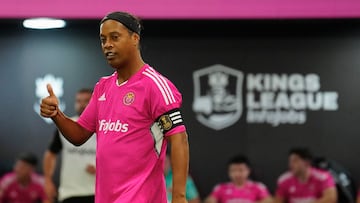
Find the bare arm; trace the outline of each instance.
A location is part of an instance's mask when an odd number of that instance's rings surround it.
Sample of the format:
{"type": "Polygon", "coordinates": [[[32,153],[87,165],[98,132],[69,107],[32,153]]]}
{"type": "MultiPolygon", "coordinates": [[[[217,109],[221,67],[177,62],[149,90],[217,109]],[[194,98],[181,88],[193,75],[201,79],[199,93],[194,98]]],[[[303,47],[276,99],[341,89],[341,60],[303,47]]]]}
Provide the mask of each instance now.
{"type": "Polygon", "coordinates": [[[337,192],[336,188],[332,187],[334,188],[329,188],[324,191],[322,197],[313,203],[336,203],[337,201],[337,192]]]}
{"type": "Polygon", "coordinates": [[[257,203],[273,203],[274,201],[272,197],[269,197],[265,198],[262,200],[257,203]]]}
{"type": "Polygon", "coordinates": [[[92,134],[93,133],[88,131],[82,127],[77,123],[71,119],[66,116],[65,115],[58,107],[58,100],[53,91],[51,85],[47,85],[48,93],[49,91],[49,96],[43,99],[42,98],[42,102],[40,106],[40,112],[43,117],[52,118],[52,119],[67,140],[73,144],[77,146],[78,146],[84,143],[89,139],[92,134]]]}
{"type": "Polygon", "coordinates": [[[173,178],[172,201],[173,203],[177,202],[181,203],[186,202],[185,194],[186,186],[186,182],[188,174],[189,152],[188,138],[187,134],[184,132],[170,136],[169,139],[171,146],[171,162],[173,174],[173,178]]]}
{"type": "Polygon", "coordinates": [[[200,198],[194,198],[196,199],[189,200],[188,203],[201,203],[200,198]]]}
{"type": "Polygon", "coordinates": [[[57,196],[57,192],[56,187],[52,179],[56,166],[57,159],[57,155],[47,150],[44,155],[43,166],[44,177],[45,179],[44,189],[48,199],[48,200],[53,200],[48,202],[52,202],[55,198],[57,196]]]}
{"type": "Polygon", "coordinates": [[[275,200],[274,198],[274,203],[285,203],[285,202],[284,198],[279,196],[280,195],[276,195],[275,200]]]}
{"type": "Polygon", "coordinates": [[[59,110],[58,109],[58,113],[53,117],[52,118],[54,122],[67,140],[73,144],[77,146],[79,146],[83,144],[91,137],[93,133],[88,131],[81,126],[76,122],[66,116],[59,110]]]}
{"type": "Polygon", "coordinates": [[[205,201],[205,203],[218,203],[216,199],[213,197],[209,196],[205,201]]]}
{"type": "Polygon", "coordinates": [[[355,203],[360,203],[360,196],[357,197],[357,202],[355,203]]]}

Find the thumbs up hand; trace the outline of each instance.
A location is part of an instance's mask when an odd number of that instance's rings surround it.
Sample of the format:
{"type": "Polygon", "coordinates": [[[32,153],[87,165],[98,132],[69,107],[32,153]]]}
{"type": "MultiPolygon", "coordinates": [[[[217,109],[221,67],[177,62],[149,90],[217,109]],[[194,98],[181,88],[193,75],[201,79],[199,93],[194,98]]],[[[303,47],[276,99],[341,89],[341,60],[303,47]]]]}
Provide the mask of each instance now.
{"type": "Polygon", "coordinates": [[[58,107],[58,99],[54,93],[51,85],[49,83],[47,86],[47,91],[48,89],[49,96],[46,97],[42,99],[42,101],[40,105],[40,112],[41,116],[48,118],[51,118],[56,116],[59,110],[58,107]]]}

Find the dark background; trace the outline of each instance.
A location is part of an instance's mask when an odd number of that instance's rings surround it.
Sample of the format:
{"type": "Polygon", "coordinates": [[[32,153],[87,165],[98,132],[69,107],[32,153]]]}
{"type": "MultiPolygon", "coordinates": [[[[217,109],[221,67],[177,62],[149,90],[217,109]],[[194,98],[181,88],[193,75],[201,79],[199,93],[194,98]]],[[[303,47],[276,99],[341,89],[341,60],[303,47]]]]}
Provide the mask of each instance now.
{"type": "MultiPolygon", "coordinates": [[[[353,173],[356,178],[360,180],[360,168],[358,159],[360,138],[359,112],[360,94],[358,90],[360,86],[360,20],[327,20],[291,20],[201,21],[155,21],[145,20],[142,42],[143,59],[172,80],[183,94],[183,114],[185,118],[190,139],[191,160],[190,170],[203,198],[208,194],[216,183],[227,181],[226,163],[231,156],[240,153],[248,155],[253,163],[255,176],[262,181],[273,191],[275,187],[277,177],[287,169],[287,152],[291,146],[308,146],[316,155],[329,157],[339,162],[353,173]],[[321,76],[321,91],[336,91],[339,95],[339,110],[332,112],[319,111],[307,113],[307,122],[303,125],[281,125],[277,128],[267,124],[247,124],[244,112],[238,123],[220,131],[209,129],[198,122],[192,109],[193,97],[193,71],[209,66],[215,64],[222,64],[249,73],[316,73],[321,76]]],[[[28,30],[22,27],[20,20],[1,20],[0,43],[0,129],[0,164],[2,170],[11,168],[14,159],[21,151],[33,151],[41,158],[51,139],[55,126],[47,124],[33,111],[33,106],[37,99],[35,93],[35,79],[49,73],[64,79],[64,95],[62,99],[67,105],[65,112],[68,116],[74,114],[73,106],[75,92],[82,87],[93,87],[100,77],[111,74],[113,70],[106,63],[101,52],[98,34],[99,29],[97,20],[71,20],[65,29],[53,30],[28,30]]]]}

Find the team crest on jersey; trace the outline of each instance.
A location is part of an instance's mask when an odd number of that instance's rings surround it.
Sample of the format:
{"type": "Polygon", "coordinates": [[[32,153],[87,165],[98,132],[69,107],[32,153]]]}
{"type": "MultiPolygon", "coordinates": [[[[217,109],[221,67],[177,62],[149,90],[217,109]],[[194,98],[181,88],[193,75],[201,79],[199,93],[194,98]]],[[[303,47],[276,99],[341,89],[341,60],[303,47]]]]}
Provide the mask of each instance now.
{"type": "MultiPolygon", "coordinates": [[[[33,108],[35,112],[39,115],[40,109],[40,104],[42,99],[48,96],[49,96],[49,94],[47,90],[47,84],[51,84],[53,90],[59,101],[59,107],[63,112],[65,109],[65,104],[61,99],[64,94],[63,83],[63,79],[59,77],[55,77],[55,76],[51,74],[48,74],[43,77],[36,78],[35,83],[36,87],[35,92],[37,99],[37,100],[34,104],[33,108]]],[[[41,117],[46,123],[51,124],[52,120],[48,118],[41,117]]]]}
{"type": "Polygon", "coordinates": [[[125,105],[129,105],[133,103],[135,99],[135,94],[133,92],[129,92],[124,96],[123,101],[123,102],[125,105]]]}
{"type": "Polygon", "coordinates": [[[194,85],[194,95],[193,110],[196,114],[197,120],[204,125],[215,130],[220,130],[230,126],[237,122],[241,116],[243,108],[242,105],[242,85],[244,76],[242,72],[219,64],[198,70],[193,73],[194,85]]]}

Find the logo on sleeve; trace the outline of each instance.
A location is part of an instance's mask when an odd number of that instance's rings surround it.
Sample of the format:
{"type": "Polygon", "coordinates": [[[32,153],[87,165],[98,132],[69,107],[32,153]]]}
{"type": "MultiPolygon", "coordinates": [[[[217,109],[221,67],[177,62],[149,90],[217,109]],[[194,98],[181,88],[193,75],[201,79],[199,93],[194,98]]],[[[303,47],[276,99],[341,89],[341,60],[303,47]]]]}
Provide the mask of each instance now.
{"type": "Polygon", "coordinates": [[[133,92],[129,92],[124,96],[123,101],[123,102],[125,105],[129,105],[133,103],[135,99],[135,94],[133,92]]]}
{"type": "Polygon", "coordinates": [[[173,124],[169,116],[170,115],[164,115],[162,116],[161,116],[159,120],[161,124],[161,125],[165,131],[170,130],[173,125],[173,124]]]}

